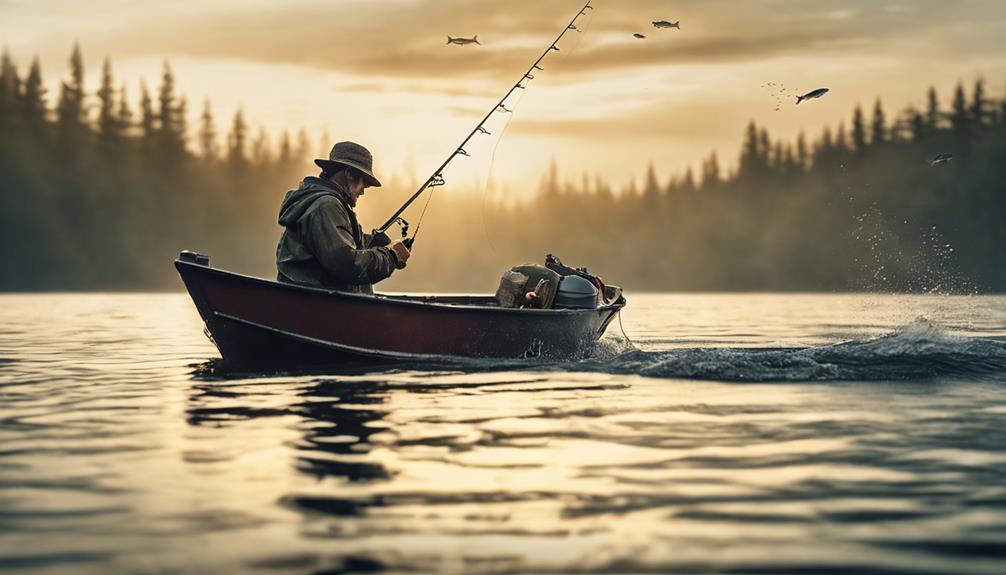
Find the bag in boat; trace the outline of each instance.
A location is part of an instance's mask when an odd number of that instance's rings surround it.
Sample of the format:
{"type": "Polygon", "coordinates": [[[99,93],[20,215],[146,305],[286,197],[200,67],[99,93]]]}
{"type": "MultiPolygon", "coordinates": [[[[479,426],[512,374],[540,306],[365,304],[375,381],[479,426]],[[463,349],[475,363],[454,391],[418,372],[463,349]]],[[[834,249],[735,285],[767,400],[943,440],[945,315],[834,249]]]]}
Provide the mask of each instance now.
{"type": "Polygon", "coordinates": [[[547,309],[551,308],[555,299],[560,281],[559,274],[545,266],[533,264],[526,264],[511,268],[502,275],[495,297],[500,307],[513,308],[532,308],[547,309]]]}

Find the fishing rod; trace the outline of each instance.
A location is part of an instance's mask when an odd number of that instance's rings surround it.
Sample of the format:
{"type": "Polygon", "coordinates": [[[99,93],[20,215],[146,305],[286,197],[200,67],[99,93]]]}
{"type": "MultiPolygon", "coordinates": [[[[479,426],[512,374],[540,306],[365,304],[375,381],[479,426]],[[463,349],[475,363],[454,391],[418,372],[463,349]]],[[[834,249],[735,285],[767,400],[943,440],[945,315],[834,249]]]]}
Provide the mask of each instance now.
{"type": "MultiPolygon", "coordinates": [[[[509,97],[517,90],[526,88],[525,81],[529,81],[534,79],[533,71],[544,71],[540,64],[551,51],[559,51],[558,43],[569,30],[581,31],[575,24],[579,18],[586,15],[588,10],[594,9],[589,0],[578,13],[524,74],[482,119],[460,144],[409,199],[381,226],[375,231],[384,233],[397,222],[401,223],[403,230],[403,235],[407,235],[408,224],[400,216],[422,193],[431,188],[442,186],[446,183],[442,174],[443,170],[458,156],[470,156],[464,148],[476,133],[490,135],[489,131],[485,129],[484,125],[495,112],[513,113],[504,104],[509,97]]],[[[421,219],[412,237],[405,240],[406,246],[410,248],[415,239],[421,219]]]]}

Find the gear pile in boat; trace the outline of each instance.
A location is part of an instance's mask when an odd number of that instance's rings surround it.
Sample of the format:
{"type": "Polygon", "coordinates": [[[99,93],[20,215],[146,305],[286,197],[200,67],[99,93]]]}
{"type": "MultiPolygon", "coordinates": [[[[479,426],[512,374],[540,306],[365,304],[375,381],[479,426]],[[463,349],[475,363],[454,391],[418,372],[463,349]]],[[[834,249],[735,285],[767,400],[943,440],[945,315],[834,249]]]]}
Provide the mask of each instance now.
{"type": "Polygon", "coordinates": [[[535,264],[527,264],[515,266],[503,273],[495,297],[500,307],[532,309],[594,309],[610,301],[612,295],[599,276],[591,275],[585,267],[574,268],[564,265],[558,257],[548,253],[545,260],[545,265],[535,264]]]}

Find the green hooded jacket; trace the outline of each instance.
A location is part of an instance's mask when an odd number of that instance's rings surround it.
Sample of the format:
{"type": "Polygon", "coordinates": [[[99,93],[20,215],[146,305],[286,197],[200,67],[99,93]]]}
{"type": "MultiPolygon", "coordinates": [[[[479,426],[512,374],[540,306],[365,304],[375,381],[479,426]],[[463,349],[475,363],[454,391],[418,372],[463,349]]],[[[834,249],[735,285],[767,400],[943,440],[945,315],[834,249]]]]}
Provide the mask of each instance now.
{"type": "Polygon", "coordinates": [[[389,277],[396,268],[397,258],[389,247],[365,248],[368,238],[362,232],[353,209],[355,202],[351,195],[338,184],[312,176],[304,179],[298,188],[287,193],[281,207],[278,221],[285,229],[277,248],[278,281],[356,293],[373,294],[372,284],[389,277]]]}

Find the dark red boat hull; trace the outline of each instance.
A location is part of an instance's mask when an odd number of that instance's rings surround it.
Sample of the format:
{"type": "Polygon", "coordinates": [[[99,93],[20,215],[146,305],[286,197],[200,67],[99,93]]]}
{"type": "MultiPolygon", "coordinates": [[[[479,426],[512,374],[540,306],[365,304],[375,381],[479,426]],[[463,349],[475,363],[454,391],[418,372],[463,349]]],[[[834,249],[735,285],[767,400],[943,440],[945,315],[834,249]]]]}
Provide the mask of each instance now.
{"type": "Polygon", "coordinates": [[[490,296],[368,296],[292,285],[240,275],[176,259],[175,266],[206,325],[209,334],[226,362],[239,364],[324,365],[401,360],[467,358],[529,358],[574,359],[587,356],[626,301],[619,295],[614,303],[595,309],[522,310],[494,307],[490,296]]]}

